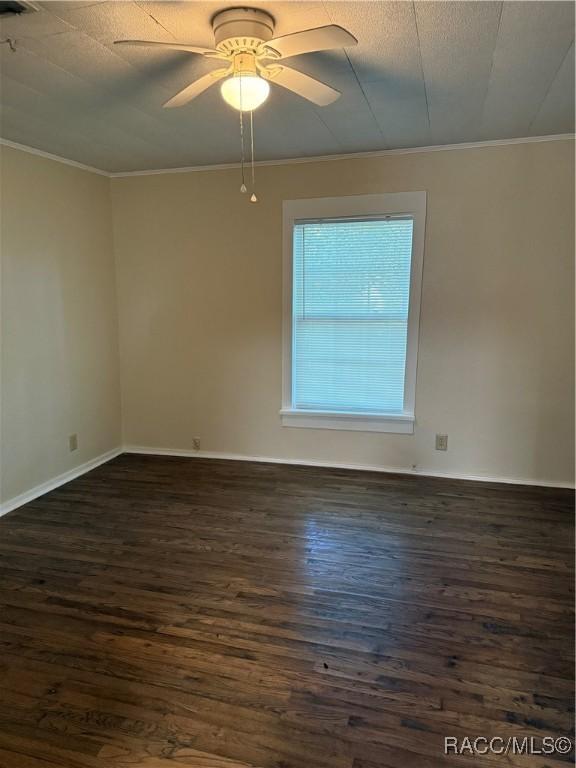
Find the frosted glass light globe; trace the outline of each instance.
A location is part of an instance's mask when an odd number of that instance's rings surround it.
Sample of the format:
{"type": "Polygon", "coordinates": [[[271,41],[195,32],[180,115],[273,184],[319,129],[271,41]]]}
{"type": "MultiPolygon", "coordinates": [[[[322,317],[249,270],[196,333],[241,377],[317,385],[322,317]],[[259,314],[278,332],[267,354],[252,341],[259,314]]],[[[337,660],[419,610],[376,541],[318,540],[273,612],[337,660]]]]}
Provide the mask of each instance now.
{"type": "Polygon", "coordinates": [[[261,106],[268,97],[270,90],[268,82],[257,75],[253,74],[241,74],[229,78],[224,81],[221,86],[221,92],[222,96],[227,103],[234,108],[240,111],[252,111],[261,106]]]}

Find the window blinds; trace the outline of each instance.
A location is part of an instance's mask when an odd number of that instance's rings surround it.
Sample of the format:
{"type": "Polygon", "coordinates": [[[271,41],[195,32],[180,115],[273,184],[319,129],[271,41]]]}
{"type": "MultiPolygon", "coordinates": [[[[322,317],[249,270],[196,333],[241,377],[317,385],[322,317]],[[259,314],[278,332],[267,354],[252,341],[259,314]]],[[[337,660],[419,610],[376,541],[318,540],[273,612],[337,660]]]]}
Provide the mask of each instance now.
{"type": "Polygon", "coordinates": [[[413,224],[412,217],[396,218],[345,219],[295,222],[293,234],[292,380],[292,408],[299,410],[356,413],[401,413],[403,409],[413,224]]]}

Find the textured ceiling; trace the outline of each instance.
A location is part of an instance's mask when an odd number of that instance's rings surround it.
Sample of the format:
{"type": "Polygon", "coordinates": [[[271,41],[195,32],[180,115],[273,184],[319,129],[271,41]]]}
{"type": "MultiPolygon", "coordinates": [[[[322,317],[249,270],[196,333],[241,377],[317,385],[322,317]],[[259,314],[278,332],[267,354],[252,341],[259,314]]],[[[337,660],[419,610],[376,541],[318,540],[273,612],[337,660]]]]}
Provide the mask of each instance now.
{"type": "MultiPolygon", "coordinates": [[[[342,97],[330,107],[318,108],[277,86],[255,117],[257,159],[275,159],[565,133],[574,131],[574,6],[572,2],[363,2],[250,2],[246,5],[266,8],[276,18],[278,35],[329,23],[341,24],[357,37],[360,45],[349,50],[301,56],[289,63],[342,90],[342,97]]],[[[209,20],[217,10],[240,4],[220,2],[39,2],[40,11],[0,21],[0,38],[15,40],[15,52],[8,43],[1,44],[1,137],[112,172],[234,162],[239,156],[238,114],[225,105],[216,86],[185,107],[164,111],[160,105],[193,79],[216,66],[208,60],[183,53],[113,47],[115,39],[134,38],[214,44],[209,20]]]]}

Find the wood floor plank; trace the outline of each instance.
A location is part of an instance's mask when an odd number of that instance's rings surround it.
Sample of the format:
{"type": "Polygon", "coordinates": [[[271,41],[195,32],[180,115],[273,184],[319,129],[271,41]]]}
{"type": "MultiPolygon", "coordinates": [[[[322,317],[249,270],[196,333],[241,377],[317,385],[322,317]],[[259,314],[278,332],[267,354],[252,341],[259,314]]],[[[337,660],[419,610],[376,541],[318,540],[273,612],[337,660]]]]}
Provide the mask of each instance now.
{"type": "Polygon", "coordinates": [[[0,768],[168,768],[172,765],[199,768],[437,768],[508,765],[529,768],[551,768],[567,763],[563,755],[444,755],[444,737],[573,737],[573,491],[338,470],[235,462],[124,455],[0,519],[0,768]]]}

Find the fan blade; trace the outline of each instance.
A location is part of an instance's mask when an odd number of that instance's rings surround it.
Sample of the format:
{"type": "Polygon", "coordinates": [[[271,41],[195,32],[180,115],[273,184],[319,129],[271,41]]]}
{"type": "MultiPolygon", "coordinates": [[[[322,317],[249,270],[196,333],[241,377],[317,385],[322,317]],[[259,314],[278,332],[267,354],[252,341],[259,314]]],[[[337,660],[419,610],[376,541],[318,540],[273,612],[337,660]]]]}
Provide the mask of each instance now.
{"type": "Polygon", "coordinates": [[[183,105],[195,98],[206,90],[217,81],[225,77],[229,73],[229,68],[223,68],[212,71],[196,80],[178,93],[164,104],[163,106],[167,108],[178,107],[183,105]]]}
{"type": "Polygon", "coordinates": [[[131,40],[120,40],[113,43],[116,45],[124,45],[140,47],[155,47],[167,50],[174,50],[184,52],[200,54],[212,54],[217,53],[216,49],[183,44],[155,41],[131,40]]]}
{"type": "Polygon", "coordinates": [[[292,68],[283,66],[269,70],[261,70],[262,76],[274,83],[290,90],[312,102],[320,106],[327,106],[340,97],[340,92],[325,84],[320,81],[292,68]]]}
{"type": "Polygon", "coordinates": [[[279,54],[279,58],[286,58],[302,54],[356,45],[358,41],[353,35],[343,28],[337,25],[329,25],[321,27],[302,31],[266,41],[266,47],[271,48],[279,54]]]}

